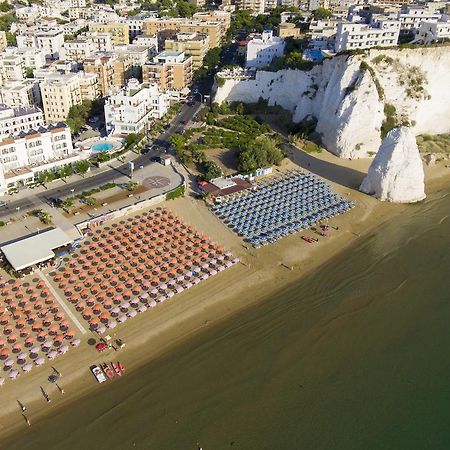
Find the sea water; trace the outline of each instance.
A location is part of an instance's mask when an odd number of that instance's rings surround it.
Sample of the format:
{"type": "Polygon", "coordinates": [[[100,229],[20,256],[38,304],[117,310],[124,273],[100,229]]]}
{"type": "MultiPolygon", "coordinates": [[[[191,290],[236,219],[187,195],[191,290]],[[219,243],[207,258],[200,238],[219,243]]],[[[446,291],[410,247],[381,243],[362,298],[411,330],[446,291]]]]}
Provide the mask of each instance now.
{"type": "Polygon", "coordinates": [[[439,191],[421,204],[409,206],[404,214],[390,221],[309,276],[272,298],[198,335],[165,356],[118,382],[101,388],[97,394],[74,404],[56,416],[47,418],[0,447],[11,449],[121,449],[189,450],[252,449],[400,450],[449,449],[450,445],[450,281],[449,261],[450,225],[450,196],[439,191]]]}

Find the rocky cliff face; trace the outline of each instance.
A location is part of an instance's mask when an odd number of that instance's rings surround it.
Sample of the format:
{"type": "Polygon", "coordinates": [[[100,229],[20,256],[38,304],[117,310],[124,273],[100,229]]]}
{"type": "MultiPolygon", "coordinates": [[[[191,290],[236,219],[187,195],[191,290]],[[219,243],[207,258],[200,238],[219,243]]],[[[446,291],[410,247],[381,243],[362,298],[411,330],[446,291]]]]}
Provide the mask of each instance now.
{"type": "Polygon", "coordinates": [[[309,72],[294,70],[284,70],[276,72],[258,72],[254,80],[228,80],[216,91],[215,102],[229,101],[256,102],[261,97],[267,100],[271,106],[277,104],[292,112],[294,121],[299,122],[307,116],[314,116],[318,120],[316,131],[321,134],[324,146],[333,153],[344,158],[365,157],[377,152],[381,142],[381,128],[386,119],[385,106],[394,106],[395,112],[390,118],[397,124],[409,124],[415,135],[426,133],[435,134],[450,131],[450,90],[446,88],[450,71],[450,46],[431,48],[371,50],[365,54],[350,56],[342,55],[329,59],[309,72]]]}
{"type": "Polygon", "coordinates": [[[415,137],[411,129],[406,127],[401,127],[394,129],[388,133],[382,144],[369,169],[368,174],[361,184],[360,190],[368,194],[373,195],[380,200],[401,203],[412,203],[420,201],[425,198],[424,186],[424,174],[423,165],[416,142],[415,137]]]}

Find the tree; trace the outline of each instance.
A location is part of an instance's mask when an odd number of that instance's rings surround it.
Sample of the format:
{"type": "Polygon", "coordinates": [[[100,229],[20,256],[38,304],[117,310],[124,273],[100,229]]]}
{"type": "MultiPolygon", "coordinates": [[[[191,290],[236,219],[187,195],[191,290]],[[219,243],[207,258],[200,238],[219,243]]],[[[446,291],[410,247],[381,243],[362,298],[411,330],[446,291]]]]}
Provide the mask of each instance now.
{"type": "Polygon", "coordinates": [[[3,12],[7,12],[14,8],[8,2],[4,1],[0,3],[0,11],[3,12]]]}
{"type": "Polygon", "coordinates": [[[140,183],[133,181],[129,181],[127,185],[127,190],[131,192],[135,191],[138,188],[139,184],[140,183]]]}
{"type": "Polygon", "coordinates": [[[60,178],[64,179],[68,177],[73,174],[73,171],[71,166],[67,164],[60,167],[57,173],[60,178]]]}
{"type": "Polygon", "coordinates": [[[34,72],[32,67],[26,67],[26,78],[34,78],[34,72]]]}
{"type": "Polygon", "coordinates": [[[89,161],[85,160],[80,160],[82,161],[77,161],[75,164],[75,171],[80,175],[84,175],[89,170],[90,166],[90,165],[89,161]]]}
{"type": "Polygon", "coordinates": [[[67,210],[68,210],[74,206],[75,202],[73,198],[71,196],[70,198],[66,198],[62,203],[63,208],[67,210]]]}
{"type": "Polygon", "coordinates": [[[132,148],[133,147],[143,138],[143,134],[141,133],[131,133],[127,135],[125,139],[125,148],[128,149],[132,148]]]}
{"type": "Polygon", "coordinates": [[[183,135],[179,133],[175,133],[171,138],[170,141],[176,152],[181,152],[184,148],[186,143],[186,139],[183,135]]]}
{"type": "Polygon", "coordinates": [[[92,206],[96,205],[97,201],[97,199],[93,197],[86,197],[84,200],[85,204],[89,206],[92,206]]]}
{"type": "Polygon", "coordinates": [[[318,8],[312,12],[314,19],[318,20],[319,19],[327,19],[332,16],[332,11],[322,7],[320,7],[318,8]]]}
{"type": "Polygon", "coordinates": [[[215,162],[211,161],[206,161],[203,165],[203,167],[206,173],[205,174],[205,179],[208,181],[215,178],[221,177],[223,174],[221,169],[220,168],[215,162]]]}
{"type": "Polygon", "coordinates": [[[47,170],[44,170],[38,174],[38,181],[42,184],[44,184],[52,181],[56,179],[56,178],[55,174],[51,171],[47,170]]]}

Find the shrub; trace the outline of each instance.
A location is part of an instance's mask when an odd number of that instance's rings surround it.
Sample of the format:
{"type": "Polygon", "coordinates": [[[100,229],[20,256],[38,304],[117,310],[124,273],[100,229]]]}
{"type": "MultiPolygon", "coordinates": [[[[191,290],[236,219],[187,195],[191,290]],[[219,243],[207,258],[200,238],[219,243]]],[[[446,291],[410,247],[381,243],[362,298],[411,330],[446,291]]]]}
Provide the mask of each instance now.
{"type": "Polygon", "coordinates": [[[184,184],[180,186],[171,191],[166,194],[166,200],[171,200],[184,196],[185,191],[185,187],[184,184]]]}

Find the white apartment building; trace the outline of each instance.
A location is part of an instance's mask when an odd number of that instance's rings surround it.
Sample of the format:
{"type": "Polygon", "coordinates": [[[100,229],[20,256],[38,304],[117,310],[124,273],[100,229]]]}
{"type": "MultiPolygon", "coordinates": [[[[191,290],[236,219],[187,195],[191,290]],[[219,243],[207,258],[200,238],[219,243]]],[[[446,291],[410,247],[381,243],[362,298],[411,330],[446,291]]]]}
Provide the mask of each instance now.
{"type": "Polygon", "coordinates": [[[357,23],[338,22],[335,44],[335,51],[338,52],[346,50],[361,49],[368,48],[376,46],[385,47],[393,46],[397,45],[400,31],[400,22],[389,20],[384,21],[379,21],[375,26],[357,23]]]}
{"type": "Polygon", "coordinates": [[[262,14],[264,13],[265,5],[265,1],[263,0],[236,0],[236,9],[242,10],[246,10],[250,11],[255,15],[262,14]]]}
{"type": "Polygon", "coordinates": [[[6,81],[0,89],[0,95],[1,103],[11,108],[28,108],[40,103],[41,99],[40,94],[39,84],[36,80],[30,79],[26,79],[22,80],[16,80],[6,81]]]}
{"type": "Polygon", "coordinates": [[[156,84],[141,84],[135,79],[130,79],[125,89],[124,87],[118,94],[110,96],[107,100],[104,108],[105,114],[106,130],[108,134],[115,134],[119,135],[123,134],[138,133],[147,130],[148,125],[150,118],[162,118],[167,112],[169,105],[169,96],[161,92],[156,84]]]}
{"type": "Polygon", "coordinates": [[[414,32],[418,30],[421,22],[426,21],[437,21],[441,18],[441,14],[429,9],[425,6],[417,5],[403,5],[401,12],[398,13],[398,20],[401,25],[401,32],[403,33],[414,32]]]}
{"type": "Polygon", "coordinates": [[[158,52],[158,39],[157,35],[153,36],[145,35],[140,35],[136,37],[135,37],[131,44],[133,44],[145,47],[152,48],[152,51],[155,52],[155,57],[158,52]]]}
{"type": "Polygon", "coordinates": [[[125,45],[117,45],[113,47],[112,53],[118,57],[126,57],[132,62],[133,66],[141,66],[148,62],[150,57],[154,55],[154,49],[151,47],[144,46],[133,44],[129,44],[125,45]]]}
{"type": "Polygon", "coordinates": [[[272,61],[275,57],[279,57],[283,55],[285,46],[285,43],[284,39],[274,36],[272,30],[265,30],[261,35],[257,35],[247,43],[246,62],[246,67],[259,68],[269,66],[272,61]]]}
{"type": "Polygon", "coordinates": [[[81,39],[77,39],[65,42],[60,51],[60,58],[63,60],[80,62],[92,54],[97,50],[92,40],[85,38],[81,39]]]}
{"type": "Polygon", "coordinates": [[[113,50],[113,46],[112,35],[108,33],[88,32],[86,34],[86,38],[91,41],[95,49],[95,52],[109,52],[113,50]]]}
{"type": "Polygon", "coordinates": [[[37,108],[12,108],[2,104],[0,104],[0,142],[8,137],[17,135],[21,132],[27,132],[31,129],[37,129],[42,126],[44,126],[44,117],[42,111],[37,108]]]}
{"type": "Polygon", "coordinates": [[[41,31],[35,34],[35,45],[38,49],[42,49],[47,57],[54,58],[59,58],[59,53],[61,49],[64,44],[64,32],[57,30],[51,30],[47,31],[41,31]]]}
{"type": "Polygon", "coordinates": [[[429,44],[435,42],[441,41],[445,39],[450,39],[450,20],[445,18],[438,21],[425,21],[421,22],[415,38],[413,42],[419,42],[425,44],[429,44]]]}
{"type": "Polygon", "coordinates": [[[55,73],[49,74],[40,84],[41,94],[44,111],[45,119],[47,123],[51,123],[66,120],[70,109],[74,105],[81,104],[84,99],[93,100],[99,96],[98,75],[93,73],[85,73],[81,71],[74,73],[63,73],[65,74],[55,73]]]}
{"type": "Polygon", "coordinates": [[[54,125],[50,125],[46,128],[31,129],[26,132],[20,132],[18,136],[0,141],[0,195],[6,193],[9,187],[16,186],[20,184],[26,185],[27,183],[32,182],[39,173],[45,170],[54,170],[63,165],[75,162],[80,159],[80,155],[73,150],[72,140],[70,130],[65,123],[59,123],[54,125]]]}

